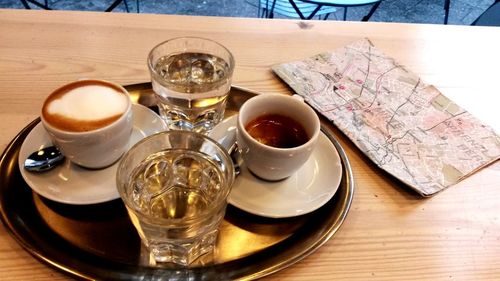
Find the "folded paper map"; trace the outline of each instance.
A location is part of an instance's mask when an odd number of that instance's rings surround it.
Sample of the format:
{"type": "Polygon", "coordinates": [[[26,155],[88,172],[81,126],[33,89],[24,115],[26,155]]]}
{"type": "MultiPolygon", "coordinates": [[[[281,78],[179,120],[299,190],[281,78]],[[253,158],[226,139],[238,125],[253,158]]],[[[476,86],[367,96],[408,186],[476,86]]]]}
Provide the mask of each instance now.
{"type": "Polygon", "coordinates": [[[456,183],[481,168],[500,158],[500,138],[492,129],[458,106],[442,94],[434,86],[425,84],[419,77],[378,50],[374,46],[368,39],[362,39],[334,52],[323,53],[307,59],[273,66],[273,71],[287,83],[313,107],[330,120],[351,139],[353,143],[381,168],[394,176],[424,196],[430,196],[456,183]]]}

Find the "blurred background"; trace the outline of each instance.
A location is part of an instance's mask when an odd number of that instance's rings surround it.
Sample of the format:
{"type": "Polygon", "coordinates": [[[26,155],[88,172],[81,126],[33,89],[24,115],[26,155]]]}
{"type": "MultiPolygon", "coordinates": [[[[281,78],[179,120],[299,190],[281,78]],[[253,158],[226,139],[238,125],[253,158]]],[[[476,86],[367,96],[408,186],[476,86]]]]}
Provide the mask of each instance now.
{"type": "MultiPolygon", "coordinates": [[[[104,11],[115,4],[111,12],[149,13],[164,14],[193,15],[239,17],[256,17],[263,16],[259,12],[259,2],[268,0],[182,0],[178,1],[170,0],[91,0],[87,1],[65,0],[37,0],[37,2],[47,6],[51,9],[58,10],[104,11]]],[[[447,0],[383,0],[370,19],[370,21],[389,22],[445,24],[445,9],[447,0]]],[[[448,24],[469,25],[485,11],[496,0],[449,0],[448,24]]],[[[25,9],[25,4],[34,9],[42,9],[32,0],[0,0],[0,8],[25,9]]],[[[371,10],[371,5],[357,7],[350,7],[347,12],[346,20],[359,21],[371,10]]],[[[339,8],[328,16],[328,20],[342,20],[344,15],[344,8],[339,8]]],[[[275,11],[274,18],[294,18],[294,16],[280,14],[275,11]]]]}

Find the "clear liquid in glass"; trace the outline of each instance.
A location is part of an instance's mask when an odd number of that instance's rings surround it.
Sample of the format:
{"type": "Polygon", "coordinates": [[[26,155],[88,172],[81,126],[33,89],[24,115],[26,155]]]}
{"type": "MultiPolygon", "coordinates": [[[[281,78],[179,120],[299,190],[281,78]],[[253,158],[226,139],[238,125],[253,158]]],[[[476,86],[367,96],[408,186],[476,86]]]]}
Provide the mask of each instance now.
{"type": "Polygon", "coordinates": [[[218,227],[223,218],[225,211],[225,204],[214,204],[220,196],[224,196],[220,191],[223,179],[222,173],[213,162],[201,153],[179,149],[172,149],[152,154],[133,170],[129,186],[129,202],[133,202],[135,211],[129,209],[129,214],[140,235],[156,261],[188,265],[200,256],[213,251],[218,231],[218,227]]]}
{"type": "Polygon", "coordinates": [[[209,131],[223,119],[226,100],[230,89],[230,66],[226,61],[219,57],[205,53],[187,52],[160,57],[155,63],[154,70],[160,77],[161,81],[153,82],[157,95],[160,114],[165,120],[170,128],[194,131],[204,133],[209,131]]]}

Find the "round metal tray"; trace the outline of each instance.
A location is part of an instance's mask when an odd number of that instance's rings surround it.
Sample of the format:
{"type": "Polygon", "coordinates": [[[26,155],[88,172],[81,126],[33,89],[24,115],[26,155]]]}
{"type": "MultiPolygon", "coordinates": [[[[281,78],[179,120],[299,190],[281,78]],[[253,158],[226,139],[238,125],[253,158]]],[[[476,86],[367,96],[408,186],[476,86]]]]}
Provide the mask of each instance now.
{"type": "MultiPolygon", "coordinates": [[[[40,120],[38,119],[27,126],[12,140],[3,153],[0,162],[0,204],[1,218],[7,229],[17,242],[31,254],[49,265],[73,276],[85,279],[108,279],[143,280],[160,278],[165,281],[170,278],[196,280],[255,279],[271,274],[289,266],[309,255],[330,239],[339,229],[346,217],[353,197],[354,187],[352,171],[345,152],[327,126],[322,125],[322,130],[339,152],[343,167],[343,173],[340,185],[334,197],[319,209],[311,213],[297,217],[282,219],[273,219],[256,216],[240,210],[232,206],[228,207],[222,226],[213,262],[207,265],[198,264],[188,268],[170,267],[151,267],[142,265],[140,240],[132,224],[120,199],[100,204],[78,206],[62,204],[48,200],[34,193],[22,178],[17,164],[20,147],[27,135],[40,120]]],[[[257,93],[233,86],[228,102],[226,115],[230,116],[236,113],[242,104],[257,93]]],[[[126,86],[133,100],[147,106],[153,106],[152,91],[149,83],[126,86]]]]}

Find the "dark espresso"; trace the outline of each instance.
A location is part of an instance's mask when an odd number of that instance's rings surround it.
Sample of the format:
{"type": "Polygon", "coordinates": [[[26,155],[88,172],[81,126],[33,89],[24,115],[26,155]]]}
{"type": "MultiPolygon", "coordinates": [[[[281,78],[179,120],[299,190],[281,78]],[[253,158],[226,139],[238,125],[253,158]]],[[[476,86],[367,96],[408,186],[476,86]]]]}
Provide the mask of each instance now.
{"type": "Polygon", "coordinates": [[[259,142],[277,148],[291,148],[300,146],[307,142],[309,138],[304,128],[300,123],[289,117],[277,114],[269,114],[260,116],[248,123],[245,128],[250,135],[259,142]]]}

